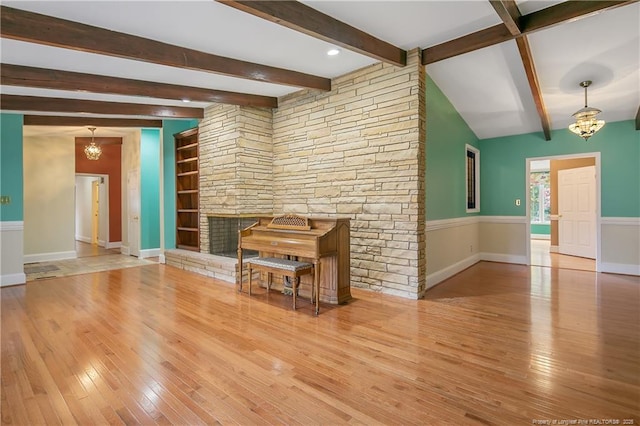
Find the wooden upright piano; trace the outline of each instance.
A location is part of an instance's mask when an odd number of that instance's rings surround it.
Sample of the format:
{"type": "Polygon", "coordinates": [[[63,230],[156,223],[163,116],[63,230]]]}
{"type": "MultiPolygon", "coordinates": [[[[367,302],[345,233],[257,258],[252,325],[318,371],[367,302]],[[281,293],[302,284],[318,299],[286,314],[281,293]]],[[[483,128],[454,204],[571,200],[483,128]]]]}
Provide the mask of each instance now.
{"type": "MultiPolygon", "coordinates": [[[[306,218],[308,225],[305,229],[281,229],[271,225],[273,217],[259,217],[256,223],[244,229],[239,231],[238,248],[238,280],[242,280],[243,262],[243,250],[257,250],[260,257],[277,257],[313,263],[315,268],[319,268],[320,286],[320,301],[332,304],[342,304],[351,299],[350,286],[350,218],[306,218]]],[[[299,288],[300,295],[305,296],[311,294],[312,275],[302,276],[299,288]]],[[[275,277],[273,286],[277,288],[280,277],[275,277]]]]}

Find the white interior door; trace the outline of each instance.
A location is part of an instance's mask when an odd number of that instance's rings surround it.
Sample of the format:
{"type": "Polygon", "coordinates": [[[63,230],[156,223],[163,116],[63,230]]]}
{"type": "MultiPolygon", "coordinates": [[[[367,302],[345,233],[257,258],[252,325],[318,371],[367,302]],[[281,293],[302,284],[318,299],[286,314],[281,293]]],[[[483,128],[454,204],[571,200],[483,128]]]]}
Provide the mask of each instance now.
{"type": "Polygon", "coordinates": [[[139,257],[140,253],[139,241],[140,237],[140,225],[139,221],[140,213],[140,200],[139,169],[129,170],[127,179],[128,199],[128,238],[129,254],[134,256],[139,257]]]}
{"type": "Polygon", "coordinates": [[[595,166],[589,166],[574,169],[560,170],[558,174],[558,191],[559,253],[595,259],[596,258],[596,175],[595,166]]]}

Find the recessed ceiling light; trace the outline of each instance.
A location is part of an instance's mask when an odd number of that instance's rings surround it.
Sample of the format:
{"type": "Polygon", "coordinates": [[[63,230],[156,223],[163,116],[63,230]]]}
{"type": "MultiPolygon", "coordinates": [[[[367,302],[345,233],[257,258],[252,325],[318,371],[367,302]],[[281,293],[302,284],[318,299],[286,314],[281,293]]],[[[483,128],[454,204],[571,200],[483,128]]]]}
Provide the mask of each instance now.
{"type": "Polygon", "coordinates": [[[327,53],[328,56],[334,56],[339,54],[341,50],[333,48],[335,49],[330,49],[327,53]]]}
{"type": "Polygon", "coordinates": [[[187,103],[191,102],[190,99],[182,99],[182,102],[187,103]]]}

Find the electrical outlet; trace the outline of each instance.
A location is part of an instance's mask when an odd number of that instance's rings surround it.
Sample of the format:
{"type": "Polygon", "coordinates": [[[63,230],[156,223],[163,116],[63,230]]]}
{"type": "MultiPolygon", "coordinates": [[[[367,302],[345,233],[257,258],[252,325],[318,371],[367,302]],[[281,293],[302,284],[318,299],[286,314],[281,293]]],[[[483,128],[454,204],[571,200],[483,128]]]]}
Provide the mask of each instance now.
{"type": "Polygon", "coordinates": [[[3,205],[7,205],[11,203],[11,198],[12,197],[4,195],[6,196],[0,196],[0,204],[3,205]]]}
{"type": "Polygon", "coordinates": [[[515,199],[515,204],[516,206],[520,206],[521,204],[521,200],[519,199],[515,199]]]}

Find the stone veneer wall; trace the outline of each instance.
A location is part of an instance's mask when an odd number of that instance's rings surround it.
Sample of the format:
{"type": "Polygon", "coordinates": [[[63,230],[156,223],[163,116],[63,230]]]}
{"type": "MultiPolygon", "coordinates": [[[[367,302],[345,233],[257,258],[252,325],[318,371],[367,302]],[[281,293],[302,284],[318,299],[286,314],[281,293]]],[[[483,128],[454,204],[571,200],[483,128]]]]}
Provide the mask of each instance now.
{"type": "Polygon", "coordinates": [[[206,109],[204,119],[200,121],[199,132],[200,243],[200,252],[209,253],[209,230],[208,215],[220,215],[273,214],[272,135],[272,111],[267,109],[221,104],[217,104],[206,109]]]}
{"type": "Polygon", "coordinates": [[[297,213],[317,217],[346,216],[351,218],[351,285],[411,298],[421,297],[426,287],[425,238],[425,158],[426,122],[425,94],[426,76],[417,49],[408,53],[408,66],[400,67],[379,63],[335,79],[330,92],[302,91],[280,99],[278,109],[270,110],[217,104],[207,109],[200,125],[200,218],[201,252],[208,252],[208,214],[268,214],[297,213]]]}
{"type": "Polygon", "coordinates": [[[426,128],[425,86],[426,82],[425,67],[420,64],[419,50],[409,52],[407,66],[402,68],[379,63],[333,80],[331,92],[304,91],[282,98],[273,114],[273,169],[274,211],[285,213],[296,213],[319,217],[336,215],[351,217],[351,285],[411,298],[421,297],[425,290],[425,150],[426,128]]]}

